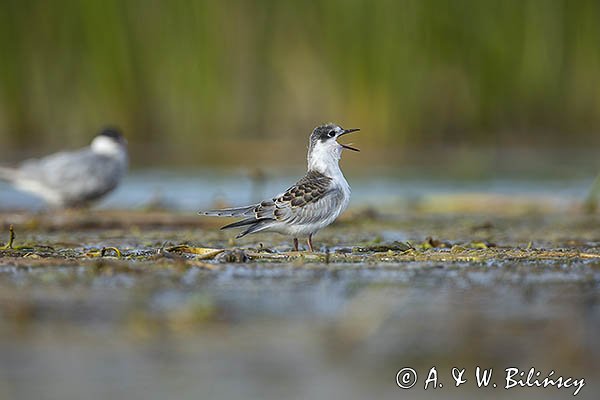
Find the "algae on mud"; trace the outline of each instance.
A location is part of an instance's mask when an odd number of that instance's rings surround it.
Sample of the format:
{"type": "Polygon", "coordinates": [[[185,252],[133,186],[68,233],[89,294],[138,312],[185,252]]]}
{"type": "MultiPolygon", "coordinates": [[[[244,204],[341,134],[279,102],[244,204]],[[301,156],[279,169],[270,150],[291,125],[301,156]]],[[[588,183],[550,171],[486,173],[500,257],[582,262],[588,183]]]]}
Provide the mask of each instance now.
{"type": "Polygon", "coordinates": [[[186,218],[185,213],[130,211],[95,211],[93,215],[70,211],[65,213],[39,214],[0,214],[0,226],[10,226],[9,241],[0,254],[13,257],[37,255],[46,259],[84,258],[105,257],[108,253],[131,262],[156,261],[159,256],[172,257],[176,254],[187,260],[210,260],[237,259],[225,256],[237,252],[239,260],[248,261],[286,262],[300,259],[306,262],[327,263],[333,262],[358,263],[413,261],[456,262],[472,262],[561,260],[568,261],[599,258],[600,217],[577,212],[506,215],[477,215],[424,213],[375,215],[370,210],[351,213],[320,235],[324,244],[316,253],[291,251],[281,236],[265,234],[239,241],[240,246],[236,247],[228,235],[215,229],[215,223],[207,220],[186,218]],[[12,221],[18,222],[23,244],[13,247],[14,233],[12,221]],[[432,232],[444,240],[431,238],[432,232]],[[401,236],[403,240],[384,240],[401,236]],[[271,247],[264,247],[267,242],[276,244],[271,247]]]}

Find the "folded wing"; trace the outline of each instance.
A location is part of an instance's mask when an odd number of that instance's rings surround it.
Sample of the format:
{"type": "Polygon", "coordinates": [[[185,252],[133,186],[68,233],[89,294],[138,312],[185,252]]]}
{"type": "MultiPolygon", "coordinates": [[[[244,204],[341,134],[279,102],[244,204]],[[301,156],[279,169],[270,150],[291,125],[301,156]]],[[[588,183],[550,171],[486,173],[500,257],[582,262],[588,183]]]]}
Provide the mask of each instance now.
{"type": "Polygon", "coordinates": [[[237,217],[249,217],[225,226],[221,229],[250,226],[237,237],[266,229],[274,224],[278,223],[302,225],[315,223],[328,217],[330,210],[342,200],[339,191],[332,188],[332,179],[316,171],[309,171],[307,175],[283,193],[270,200],[264,201],[258,204],[242,207],[201,212],[202,215],[237,217]]]}

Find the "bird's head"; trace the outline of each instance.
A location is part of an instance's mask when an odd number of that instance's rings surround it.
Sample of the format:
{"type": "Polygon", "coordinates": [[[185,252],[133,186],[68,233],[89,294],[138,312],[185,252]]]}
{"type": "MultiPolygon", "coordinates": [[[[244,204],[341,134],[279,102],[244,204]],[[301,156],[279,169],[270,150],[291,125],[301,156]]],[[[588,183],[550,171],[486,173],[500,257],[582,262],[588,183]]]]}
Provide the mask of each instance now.
{"type": "Polygon", "coordinates": [[[359,129],[343,129],[338,125],[330,123],[316,127],[313,131],[310,137],[308,156],[309,168],[316,169],[322,169],[323,166],[333,163],[337,164],[341,156],[342,149],[346,149],[359,152],[359,149],[349,145],[340,143],[337,141],[340,137],[353,132],[359,131],[359,129]]]}
{"type": "Polygon", "coordinates": [[[109,127],[103,129],[93,140],[91,144],[92,152],[109,156],[121,155],[127,151],[127,141],[118,128],[113,127],[109,127]]]}

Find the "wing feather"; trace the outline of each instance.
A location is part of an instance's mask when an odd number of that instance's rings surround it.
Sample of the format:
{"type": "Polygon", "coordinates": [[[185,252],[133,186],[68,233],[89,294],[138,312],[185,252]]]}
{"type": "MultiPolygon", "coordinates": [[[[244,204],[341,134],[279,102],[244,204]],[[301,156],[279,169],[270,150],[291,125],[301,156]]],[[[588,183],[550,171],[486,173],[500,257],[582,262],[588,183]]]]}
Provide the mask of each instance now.
{"type": "Polygon", "coordinates": [[[121,163],[115,162],[112,158],[92,152],[88,147],[77,151],[56,153],[42,158],[25,161],[19,168],[19,179],[37,182],[51,190],[59,191],[65,203],[92,200],[101,196],[115,188],[124,173],[124,169],[121,163]]]}
{"type": "Polygon", "coordinates": [[[325,217],[330,207],[323,207],[334,203],[338,201],[337,190],[331,186],[332,179],[316,171],[309,171],[306,176],[292,186],[282,194],[270,201],[263,202],[254,209],[255,219],[264,219],[268,218],[279,222],[304,224],[319,220],[325,217]]]}
{"type": "Polygon", "coordinates": [[[337,209],[343,200],[343,192],[332,185],[332,179],[316,171],[309,171],[306,176],[301,179],[295,184],[279,195],[270,200],[266,200],[258,204],[241,207],[206,211],[200,214],[212,216],[249,217],[245,219],[228,225],[223,229],[251,225],[242,235],[261,230],[274,223],[295,224],[302,225],[316,223],[330,217],[332,209],[337,209]]]}

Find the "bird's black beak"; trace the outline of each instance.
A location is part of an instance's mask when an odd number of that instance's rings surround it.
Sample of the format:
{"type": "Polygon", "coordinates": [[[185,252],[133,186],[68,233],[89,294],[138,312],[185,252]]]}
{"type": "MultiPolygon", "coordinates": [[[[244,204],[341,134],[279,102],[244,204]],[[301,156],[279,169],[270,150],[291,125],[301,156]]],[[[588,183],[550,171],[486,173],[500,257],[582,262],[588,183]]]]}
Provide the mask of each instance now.
{"type": "MultiPolygon", "coordinates": [[[[339,134],[338,137],[354,132],[361,130],[357,128],[355,129],[346,129],[342,131],[343,132],[339,134]]],[[[342,144],[340,143],[341,146],[346,149],[354,151],[359,152],[360,150],[356,148],[349,145],[342,144]]]]}

